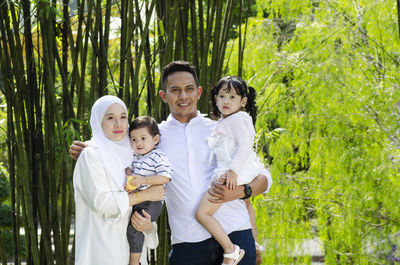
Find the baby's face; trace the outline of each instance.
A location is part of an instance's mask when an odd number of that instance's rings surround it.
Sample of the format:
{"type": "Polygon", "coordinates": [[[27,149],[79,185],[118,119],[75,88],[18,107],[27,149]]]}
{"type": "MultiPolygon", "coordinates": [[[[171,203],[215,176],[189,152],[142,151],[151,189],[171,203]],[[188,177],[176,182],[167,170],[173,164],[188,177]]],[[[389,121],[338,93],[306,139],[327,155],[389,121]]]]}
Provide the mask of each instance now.
{"type": "Polygon", "coordinates": [[[147,128],[141,128],[133,130],[130,133],[131,146],[137,154],[144,155],[152,151],[157,144],[159,140],[159,135],[152,136],[147,128]]]}

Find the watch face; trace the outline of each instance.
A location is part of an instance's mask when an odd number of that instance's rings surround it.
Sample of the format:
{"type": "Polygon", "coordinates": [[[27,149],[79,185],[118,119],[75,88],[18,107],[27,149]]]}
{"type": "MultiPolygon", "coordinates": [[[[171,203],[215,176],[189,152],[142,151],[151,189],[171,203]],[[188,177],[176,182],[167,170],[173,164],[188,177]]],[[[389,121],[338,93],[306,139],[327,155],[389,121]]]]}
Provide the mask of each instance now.
{"type": "Polygon", "coordinates": [[[252,193],[252,190],[249,184],[245,184],[244,187],[245,196],[244,198],[246,199],[250,197],[252,193]]]}
{"type": "Polygon", "coordinates": [[[246,185],[246,190],[245,188],[246,193],[247,194],[245,195],[250,197],[252,192],[252,190],[250,186],[251,185],[246,185]]]}

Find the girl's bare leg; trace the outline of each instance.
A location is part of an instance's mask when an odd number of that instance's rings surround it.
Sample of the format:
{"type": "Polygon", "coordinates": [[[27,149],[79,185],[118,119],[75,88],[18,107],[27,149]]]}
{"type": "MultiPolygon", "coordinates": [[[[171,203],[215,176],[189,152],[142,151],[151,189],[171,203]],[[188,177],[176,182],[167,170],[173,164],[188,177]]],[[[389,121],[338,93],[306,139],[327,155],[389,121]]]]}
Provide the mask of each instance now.
{"type": "MultiPolygon", "coordinates": [[[[256,244],[257,242],[258,244],[257,233],[257,228],[255,211],[250,199],[246,199],[245,201],[247,210],[248,210],[249,215],[251,224],[252,226],[252,233],[256,244]]],[[[262,254],[260,250],[256,248],[256,265],[262,264],[262,254]]]]}
{"type": "Polygon", "coordinates": [[[250,199],[245,199],[247,200],[244,200],[246,204],[246,208],[247,208],[250,219],[251,224],[252,228],[252,233],[255,241],[257,242],[257,229],[256,218],[255,211],[250,199]]]}
{"type": "MultiPolygon", "coordinates": [[[[196,214],[196,218],[210,233],[218,242],[222,247],[224,249],[224,253],[232,253],[235,249],[234,244],[233,244],[221,225],[213,216],[215,212],[219,209],[222,203],[213,203],[208,200],[212,197],[207,191],[203,196],[201,200],[198,208],[196,214]]],[[[224,263],[229,264],[231,259],[224,259],[224,263]]]]}

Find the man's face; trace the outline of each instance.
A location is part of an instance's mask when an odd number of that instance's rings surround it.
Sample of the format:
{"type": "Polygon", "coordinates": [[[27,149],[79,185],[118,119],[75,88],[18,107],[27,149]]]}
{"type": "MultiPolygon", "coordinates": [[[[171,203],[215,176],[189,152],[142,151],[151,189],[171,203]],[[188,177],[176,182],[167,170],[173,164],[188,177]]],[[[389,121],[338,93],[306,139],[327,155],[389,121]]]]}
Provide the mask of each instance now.
{"type": "Polygon", "coordinates": [[[168,103],[171,114],[181,123],[187,123],[191,119],[197,115],[197,102],[201,95],[202,87],[196,87],[196,83],[192,75],[188,72],[180,71],[182,72],[175,72],[168,76],[166,87],[165,91],[161,90],[159,93],[162,99],[166,103],[168,103]]]}

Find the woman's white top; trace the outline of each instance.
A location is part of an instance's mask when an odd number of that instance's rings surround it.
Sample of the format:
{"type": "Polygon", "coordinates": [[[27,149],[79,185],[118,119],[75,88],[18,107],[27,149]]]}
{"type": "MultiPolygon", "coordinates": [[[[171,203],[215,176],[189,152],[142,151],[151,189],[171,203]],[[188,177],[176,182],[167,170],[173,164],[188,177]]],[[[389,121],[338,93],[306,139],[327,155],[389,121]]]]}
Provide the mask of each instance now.
{"type": "Polygon", "coordinates": [[[127,239],[126,232],[131,212],[131,208],[129,202],[128,194],[117,185],[112,177],[108,175],[99,159],[96,151],[96,147],[88,146],[82,152],[76,164],[73,179],[75,191],[76,213],[75,227],[76,231],[75,236],[76,243],[75,264],[86,265],[105,264],[113,265],[118,264],[125,265],[129,263],[129,245],[127,239]]]}
{"type": "Polygon", "coordinates": [[[230,169],[238,175],[238,185],[249,183],[263,170],[259,163],[253,148],[255,132],[251,117],[246,112],[240,111],[225,118],[218,119],[215,129],[212,134],[208,139],[208,144],[212,155],[216,156],[217,166],[213,172],[212,181],[218,178],[223,174],[230,169]]]}

